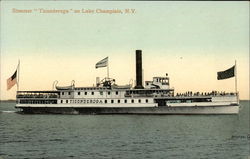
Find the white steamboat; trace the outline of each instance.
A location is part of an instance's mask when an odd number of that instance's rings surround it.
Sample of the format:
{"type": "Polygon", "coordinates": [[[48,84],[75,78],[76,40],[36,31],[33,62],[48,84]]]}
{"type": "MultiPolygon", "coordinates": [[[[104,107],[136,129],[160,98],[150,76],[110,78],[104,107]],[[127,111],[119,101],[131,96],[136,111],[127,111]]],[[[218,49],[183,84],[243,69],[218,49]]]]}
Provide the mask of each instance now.
{"type": "Polygon", "coordinates": [[[96,86],[90,87],[75,87],[74,83],[67,87],[61,87],[55,86],[56,90],[46,91],[17,91],[17,99],[16,108],[20,108],[23,113],[31,113],[40,114],[44,113],[63,114],[237,114],[239,111],[238,93],[220,93],[216,91],[210,92],[211,93],[188,92],[181,94],[179,93],[175,94],[174,89],[170,87],[168,74],[164,77],[153,77],[153,81],[145,81],[145,86],[142,85],[142,65],[141,50],[136,50],[136,86],[129,85],[121,86],[115,84],[115,80],[110,78],[106,78],[101,81],[96,83],[96,86]]]}

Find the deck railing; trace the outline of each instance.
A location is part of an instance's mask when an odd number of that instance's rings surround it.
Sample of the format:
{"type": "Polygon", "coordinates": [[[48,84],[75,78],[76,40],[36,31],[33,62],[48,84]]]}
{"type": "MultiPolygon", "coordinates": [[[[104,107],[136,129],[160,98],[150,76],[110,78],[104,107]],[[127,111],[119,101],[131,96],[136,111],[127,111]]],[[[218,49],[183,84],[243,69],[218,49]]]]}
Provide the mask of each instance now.
{"type": "Polygon", "coordinates": [[[26,91],[28,92],[20,91],[22,92],[17,92],[16,98],[18,99],[25,98],[40,98],[38,99],[44,98],[49,99],[54,98],[58,98],[60,97],[59,92],[50,92],[46,91],[42,92],[44,91],[36,92],[32,92],[26,91]]]}

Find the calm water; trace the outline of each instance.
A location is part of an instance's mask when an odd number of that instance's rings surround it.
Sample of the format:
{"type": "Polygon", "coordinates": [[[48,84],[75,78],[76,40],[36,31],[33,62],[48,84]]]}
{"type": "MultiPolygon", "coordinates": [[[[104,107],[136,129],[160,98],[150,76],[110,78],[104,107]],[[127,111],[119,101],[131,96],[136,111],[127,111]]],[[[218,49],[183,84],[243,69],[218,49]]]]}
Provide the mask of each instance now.
{"type": "Polygon", "coordinates": [[[249,133],[249,101],[241,101],[242,108],[239,115],[191,115],[187,116],[183,115],[173,115],[169,116],[165,115],[23,115],[15,113],[14,103],[1,102],[0,113],[0,158],[9,159],[30,158],[34,159],[39,158],[60,159],[69,158],[77,158],[96,159],[115,158],[142,159],[146,158],[159,159],[173,158],[188,159],[202,158],[205,159],[217,158],[248,159],[249,151],[250,138],[247,137],[249,133]]]}

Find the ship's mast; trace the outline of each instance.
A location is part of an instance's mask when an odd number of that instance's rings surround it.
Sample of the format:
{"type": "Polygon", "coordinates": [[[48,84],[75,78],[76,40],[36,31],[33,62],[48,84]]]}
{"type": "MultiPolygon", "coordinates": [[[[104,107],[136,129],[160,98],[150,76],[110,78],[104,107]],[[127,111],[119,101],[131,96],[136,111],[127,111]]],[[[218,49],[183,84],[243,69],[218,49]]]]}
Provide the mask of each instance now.
{"type": "Polygon", "coordinates": [[[17,73],[18,72],[17,85],[17,91],[19,91],[19,79],[20,75],[19,77],[20,71],[20,60],[18,60],[18,64],[17,71],[18,69],[17,73]]]}
{"type": "Polygon", "coordinates": [[[235,91],[237,98],[237,102],[239,102],[239,96],[237,88],[237,64],[235,59],[235,91]]]}
{"type": "Polygon", "coordinates": [[[109,61],[107,64],[107,78],[109,78],[109,61]]]}

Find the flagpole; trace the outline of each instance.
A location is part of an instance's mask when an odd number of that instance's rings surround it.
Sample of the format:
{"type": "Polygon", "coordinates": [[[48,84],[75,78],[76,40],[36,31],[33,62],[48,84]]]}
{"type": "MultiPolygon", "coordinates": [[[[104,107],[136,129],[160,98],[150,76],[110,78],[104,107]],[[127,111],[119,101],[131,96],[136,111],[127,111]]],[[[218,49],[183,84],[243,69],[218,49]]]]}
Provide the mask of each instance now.
{"type": "Polygon", "coordinates": [[[18,61],[18,69],[17,67],[18,72],[17,70],[18,75],[18,79],[16,80],[18,80],[17,85],[17,91],[19,91],[19,81],[20,67],[20,58],[18,61]]]}
{"type": "Polygon", "coordinates": [[[107,76],[109,79],[109,63],[108,61],[107,68],[107,76]]]}
{"type": "Polygon", "coordinates": [[[237,84],[237,64],[235,59],[235,91],[237,98],[237,103],[239,99],[238,98],[237,84]]]}

